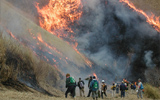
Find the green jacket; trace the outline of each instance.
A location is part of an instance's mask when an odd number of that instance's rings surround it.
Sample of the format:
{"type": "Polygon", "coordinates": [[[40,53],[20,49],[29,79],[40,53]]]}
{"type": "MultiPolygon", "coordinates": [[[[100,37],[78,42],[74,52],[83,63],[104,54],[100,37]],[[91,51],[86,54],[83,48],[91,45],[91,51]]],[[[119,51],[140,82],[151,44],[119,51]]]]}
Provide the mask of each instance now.
{"type": "Polygon", "coordinates": [[[74,83],[70,83],[70,77],[68,78],[66,78],[66,88],[70,86],[76,86],[76,82],[74,83]]]}

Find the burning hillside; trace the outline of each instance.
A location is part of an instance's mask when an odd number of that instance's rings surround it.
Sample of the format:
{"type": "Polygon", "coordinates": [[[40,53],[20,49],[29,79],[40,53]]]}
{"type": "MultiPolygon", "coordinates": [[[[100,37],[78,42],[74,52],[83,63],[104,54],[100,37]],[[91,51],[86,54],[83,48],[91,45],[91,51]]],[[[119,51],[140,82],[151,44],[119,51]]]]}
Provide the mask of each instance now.
{"type": "Polygon", "coordinates": [[[1,30],[4,34],[3,35],[7,37],[10,36],[14,39],[21,44],[26,46],[32,50],[36,56],[48,63],[52,65],[57,70],[62,73],[71,73],[71,75],[83,77],[83,78],[94,73],[100,79],[104,79],[110,82],[120,79],[127,77],[131,79],[131,80],[135,80],[140,77],[144,79],[147,71],[153,68],[159,68],[160,59],[159,54],[159,43],[160,21],[159,17],[158,17],[153,14],[144,12],[144,11],[135,7],[132,3],[127,0],[59,0],[49,0],[45,2],[42,0],[31,0],[27,2],[16,0],[13,1],[9,0],[8,1],[18,8],[13,8],[10,4],[2,3],[1,10],[2,16],[1,14],[0,23],[1,30]],[[29,7],[23,10],[23,5],[27,4],[29,7]],[[16,10],[21,7],[22,11],[16,10]],[[32,21],[28,20],[32,18],[32,21]],[[81,74],[83,71],[83,75],[81,74]],[[112,77],[112,79],[108,78],[112,77]]]}

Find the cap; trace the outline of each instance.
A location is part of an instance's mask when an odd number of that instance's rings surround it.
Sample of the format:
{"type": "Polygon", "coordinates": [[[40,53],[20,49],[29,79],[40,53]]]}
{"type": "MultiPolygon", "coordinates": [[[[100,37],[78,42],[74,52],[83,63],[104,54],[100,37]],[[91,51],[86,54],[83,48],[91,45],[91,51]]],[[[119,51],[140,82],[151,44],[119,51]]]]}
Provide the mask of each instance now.
{"type": "Polygon", "coordinates": [[[102,84],[103,83],[106,81],[102,80],[102,84]]]}

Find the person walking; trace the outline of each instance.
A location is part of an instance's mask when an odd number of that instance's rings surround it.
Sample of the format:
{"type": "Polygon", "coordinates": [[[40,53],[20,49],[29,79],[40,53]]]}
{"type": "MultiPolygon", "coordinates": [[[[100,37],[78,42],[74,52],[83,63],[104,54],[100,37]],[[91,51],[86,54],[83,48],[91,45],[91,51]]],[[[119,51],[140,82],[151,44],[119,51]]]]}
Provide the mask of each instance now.
{"type": "Polygon", "coordinates": [[[80,91],[80,95],[81,97],[84,96],[85,98],[84,87],[85,83],[84,83],[83,79],[82,81],[80,77],[79,79],[78,86],[80,91]]]}
{"type": "Polygon", "coordinates": [[[111,86],[112,93],[112,97],[115,97],[115,91],[116,87],[114,82],[112,88],[111,86]]]}
{"type": "Polygon", "coordinates": [[[121,99],[123,97],[124,98],[125,97],[125,93],[126,87],[124,83],[124,82],[123,80],[120,86],[121,95],[121,99]]]}
{"type": "Polygon", "coordinates": [[[66,76],[66,87],[67,89],[65,93],[65,97],[67,98],[68,93],[71,93],[71,95],[74,99],[75,98],[75,94],[76,82],[74,78],[69,76],[71,75],[67,73],[66,76]]]}
{"type": "Polygon", "coordinates": [[[137,97],[139,98],[140,95],[142,99],[143,97],[143,96],[142,92],[144,88],[142,83],[140,78],[139,80],[138,78],[138,88],[137,97]]]}
{"type": "Polygon", "coordinates": [[[90,97],[90,95],[92,91],[89,87],[90,87],[90,84],[92,80],[92,76],[90,76],[88,83],[89,93],[88,91],[88,96],[86,97],[90,97]]]}
{"type": "Polygon", "coordinates": [[[102,80],[101,89],[101,96],[103,100],[103,94],[107,97],[106,93],[107,87],[107,85],[106,85],[104,80],[102,80]]]}
{"type": "Polygon", "coordinates": [[[97,81],[95,76],[93,76],[93,79],[90,84],[90,88],[92,92],[92,96],[93,100],[95,100],[96,97],[96,100],[98,100],[98,95],[99,85],[98,81],[97,81]]]}

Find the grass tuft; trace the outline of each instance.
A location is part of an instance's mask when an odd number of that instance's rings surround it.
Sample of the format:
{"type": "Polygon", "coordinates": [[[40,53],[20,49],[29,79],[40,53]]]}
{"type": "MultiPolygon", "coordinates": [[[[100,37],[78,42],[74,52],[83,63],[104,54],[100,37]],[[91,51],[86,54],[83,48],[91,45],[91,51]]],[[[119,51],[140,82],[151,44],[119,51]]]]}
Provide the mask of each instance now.
{"type": "Polygon", "coordinates": [[[145,91],[144,89],[144,93],[147,98],[156,99],[160,99],[160,90],[158,88],[154,87],[149,84],[145,84],[144,87],[145,91]]]}

